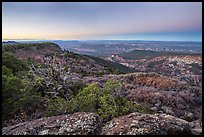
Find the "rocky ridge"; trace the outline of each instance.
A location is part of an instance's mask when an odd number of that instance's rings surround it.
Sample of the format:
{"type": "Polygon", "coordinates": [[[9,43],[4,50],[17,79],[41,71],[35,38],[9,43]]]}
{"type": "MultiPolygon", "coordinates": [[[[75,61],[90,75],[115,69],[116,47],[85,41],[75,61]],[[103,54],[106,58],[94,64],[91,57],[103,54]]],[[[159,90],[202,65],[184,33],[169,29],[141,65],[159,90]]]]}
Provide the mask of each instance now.
{"type": "Polygon", "coordinates": [[[73,114],[56,116],[45,118],[38,119],[33,121],[29,121],[15,125],[3,128],[2,131],[3,135],[167,135],[165,134],[172,135],[198,135],[202,134],[202,122],[199,120],[192,122],[188,122],[170,115],[164,114],[158,114],[150,115],[152,114],[131,113],[131,114],[115,118],[107,123],[102,123],[100,118],[97,114],[93,113],[85,112],[78,112],[73,114]]]}

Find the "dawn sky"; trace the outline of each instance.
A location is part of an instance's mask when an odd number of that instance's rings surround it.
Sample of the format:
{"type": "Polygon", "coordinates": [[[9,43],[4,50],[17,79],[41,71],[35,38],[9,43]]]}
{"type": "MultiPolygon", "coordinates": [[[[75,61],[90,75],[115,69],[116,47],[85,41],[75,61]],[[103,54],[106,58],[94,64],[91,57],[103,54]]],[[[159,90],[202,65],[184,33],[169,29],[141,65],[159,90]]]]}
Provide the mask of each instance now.
{"type": "Polygon", "coordinates": [[[51,40],[55,39],[62,40],[88,40],[99,39],[140,40],[157,40],[180,41],[202,41],[202,3],[200,2],[150,2],[72,2],[29,2],[3,2],[2,19],[2,31],[3,39],[38,39],[51,40]]]}

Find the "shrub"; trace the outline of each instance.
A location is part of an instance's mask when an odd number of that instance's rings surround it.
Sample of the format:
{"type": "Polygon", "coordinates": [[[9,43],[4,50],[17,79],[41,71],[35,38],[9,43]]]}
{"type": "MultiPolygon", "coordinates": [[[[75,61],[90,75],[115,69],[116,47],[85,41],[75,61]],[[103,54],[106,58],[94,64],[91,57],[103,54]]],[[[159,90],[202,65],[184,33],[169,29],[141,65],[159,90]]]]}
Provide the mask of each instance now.
{"type": "Polygon", "coordinates": [[[67,110],[68,102],[63,98],[54,98],[56,99],[52,99],[48,101],[46,112],[46,115],[49,116],[64,114],[68,111],[67,110]]]}
{"type": "Polygon", "coordinates": [[[109,79],[105,84],[104,89],[103,87],[103,92],[109,94],[107,93],[111,93],[115,91],[116,89],[117,91],[117,87],[118,89],[121,85],[120,81],[115,81],[111,79],[109,79]]]}
{"type": "Polygon", "coordinates": [[[104,86],[105,87],[101,89],[95,84],[91,84],[86,86],[86,87],[79,91],[79,93],[69,102],[68,107],[68,112],[71,113],[79,111],[91,112],[95,112],[100,115],[103,119],[105,121],[110,120],[114,117],[128,114],[134,112],[147,112],[139,105],[135,104],[132,102],[123,97],[119,97],[112,95],[112,91],[113,92],[121,85],[119,81],[108,80],[104,86]]]}
{"type": "Polygon", "coordinates": [[[19,108],[19,106],[17,106],[17,102],[14,101],[18,101],[19,97],[19,93],[23,86],[21,79],[20,79],[16,77],[11,73],[9,75],[5,75],[10,71],[10,72],[12,71],[4,66],[3,68],[2,85],[2,119],[5,120],[11,118],[19,108]]]}
{"type": "Polygon", "coordinates": [[[145,109],[141,106],[142,105],[136,104],[130,101],[126,98],[122,97],[118,97],[114,100],[116,100],[117,108],[118,115],[120,116],[129,114],[133,112],[143,112],[141,113],[146,112],[142,109],[145,109]]]}
{"type": "Polygon", "coordinates": [[[16,98],[18,95],[19,90],[24,88],[24,87],[22,79],[19,78],[13,75],[12,70],[8,68],[5,66],[3,66],[2,69],[2,87],[3,99],[10,97],[12,97],[16,98]]]}
{"type": "Polygon", "coordinates": [[[76,82],[71,82],[71,86],[69,86],[69,90],[71,90],[71,91],[75,97],[81,89],[82,90],[85,86],[85,85],[86,84],[81,81],[74,81],[76,82]]]}
{"type": "Polygon", "coordinates": [[[150,114],[152,113],[151,109],[149,105],[145,103],[146,104],[142,104],[141,113],[145,113],[150,114]]]}
{"type": "Polygon", "coordinates": [[[39,106],[41,98],[41,96],[33,90],[33,88],[30,82],[26,81],[23,79],[18,77],[13,74],[11,69],[10,69],[3,65],[2,70],[2,113],[2,119],[5,120],[13,118],[16,115],[20,115],[22,114],[18,112],[22,112],[26,114],[27,115],[31,115],[39,106]]]}
{"type": "Polygon", "coordinates": [[[117,105],[115,101],[115,100],[111,94],[107,94],[107,95],[100,96],[99,99],[99,109],[97,109],[97,113],[104,119],[108,121],[109,120],[110,120],[114,117],[118,115],[117,112],[117,105]]]}
{"type": "Polygon", "coordinates": [[[97,110],[97,104],[98,96],[100,92],[99,89],[96,84],[90,84],[78,93],[75,98],[73,98],[70,102],[69,112],[82,111],[88,112],[89,111],[95,111],[96,108],[97,110]]]}
{"type": "Polygon", "coordinates": [[[22,61],[16,58],[16,56],[6,52],[4,54],[3,52],[2,59],[2,65],[3,65],[12,70],[13,73],[15,74],[20,71],[27,71],[28,69],[28,68],[25,62],[22,61]]]}

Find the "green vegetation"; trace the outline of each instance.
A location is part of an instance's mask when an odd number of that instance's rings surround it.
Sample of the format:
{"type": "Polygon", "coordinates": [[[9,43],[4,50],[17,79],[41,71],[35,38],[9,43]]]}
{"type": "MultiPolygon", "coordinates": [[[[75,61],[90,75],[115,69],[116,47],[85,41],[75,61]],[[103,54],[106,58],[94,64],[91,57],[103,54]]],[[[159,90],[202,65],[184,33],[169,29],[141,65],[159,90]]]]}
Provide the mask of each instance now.
{"type": "Polygon", "coordinates": [[[115,101],[117,105],[117,111],[119,116],[130,114],[130,113],[139,111],[139,112],[143,111],[143,110],[142,106],[135,104],[130,101],[129,101],[125,98],[124,98],[119,97],[115,99],[115,101]]]}
{"type": "MultiPolygon", "coordinates": [[[[26,120],[26,118],[32,119],[37,117],[57,115],[78,112],[94,112],[98,114],[106,121],[118,116],[125,115],[137,111],[144,112],[145,108],[128,100],[124,97],[120,97],[116,94],[121,85],[119,81],[108,80],[103,87],[99,87],[95,84],[86,85],[81,80],[72,80],[67,83],[59,79],[60,71],[55,70],[53,67],[46,64],[42,64],[37,62],[31,58],[23,59],[18,59],[15,55],[16,49],[24,49],[23,52],[27,50],[35,51],[37,49],[44,53],[44,46],[48,47],[56,44],[51,43],[36,43],[32,44],[22,44],[6,45],[3,47],[2,58],[2,119],[3,123],[11,120],[18,121],[18,118],[26,120]],[[36,72],[32,74],[31,67],[35,66],[36,72]],[[46,76],[50,77],[51,81],[45,81],[46,76]]],[[[116,74],[131,72],[135,71],[119,64],[109,62],[98,58],[86,56],[86,57],[70,52],[66,52],[65,55],[68,58],[73,58],[73,68],[76,67],[75,63],[84,63],[86,67],[86,61],[90,62],[89,66],[95,65],[95,62],[106,68],[92,72],[93,71],[83,71],[79,66],[76,71],[84,76],[101,76],[108,72],[116,74]]],[[[63,64],[63,70],[68,71],[69,66],[63,64]]],[[[59,57],[58,54],[52,53],[53,54],[59,57]]],[[[47,54],[48,57],[51,54],[47,54]]]]}
{"type": "Polygon", "coordinates": [[[81,90],[85,87],[85,83],[83,83],[83,82],[79,80],[80,81],[74,81],[70,82],[70,84],[69,89],[72,94],[74,95],[72,96],[76,96],[79,92],[81,90]]]}
{"type": "Polygon", "coordinates": [[[83,55],[85,56],[91,59],[92,59],[98,64],[105,67],[111,72],[115,74],[127,73],[136,72],[137,72],[137,70],[129,68],[125,66],[118,63],[114,62],[107,61],[97,57],[87,55],[83,55]]]}
{"type": "Polygon", "coordinates": [[[67,50],[63,51],[65,52],[64,56],[66,57],[64,58],[72,58],[78,60],[82,59],[83,57],[83,56],[76,53],[71,52],[67,50]]]}
{"type": "Polygon", "coordinates": [[[38,108],[40,104],[41,96],[37,93],[33,91],[33,87],[31,83],[28,82],[23,79],[18,77],[13,74],[11,69],[10,69],[3,65],[2,70],[2,114],[2,118],[3,120],[7,120],[11,118],[15,117],[15,115],[20,114],[30,115],[31,113],[35,112],[36,108],[38,108]]]}
{"type": "Polygon", "coordinates": [[[65,99],[61,98],[54,98],[56,99],[52,99],[48,100],[47,108],[46,111],[46,115],[48,116],[52,116],[56,115],[65,114],[67,110],[68,104],[68,103],[65,99]]]}
{"type": "Polygon", "coordinates": [[[3,51],[10,52],[16,53],[15,52],[17,51],[15,50],[22,49],[26,50],[35,49],[39,49],[41,50],[45,48],[54,47],[56,49],[56,53],[57,51],[59,52],[61,50],[59,46],[60,45],[54,44],[56,43],[47,42],[44,42],[40,43],[23,43],[13,44],[5,45],[2,47],[3,51]]]}
{"type": "Polygon", "coordinates": [[[112,119],[114,117],[128,114],[137,111],[146,113],[146,107],[144,108],[141,106],[133,103],[122,97],[114,97],[112,92],[117,88],[120,86],[120,82],[116,81],[108,80],[105,85],[104,88],[100,89],[96,84],[91,84],[84,88],[71,100],[69,104],[68,111],[70,113],[81,111],[82,112],[95,112],[101,116],[104,120],[105,121],[112,119]]]}
{"type": "Polygon", "coordinates": [[[77,96],[73,98],[70,102],[69,112],[82,111],[88,112],[89,111],[95,111],[97,108],[97,102],[98,96],[100,93],[100,91],[96,84],[90,84],[90,85],[84,88],[76,95],[77,96]]]}
{"type": "Polygon", "coordinates": [[[16,56],[9,53],[5,52],[2,57],[2,107],[2,120],[4,121],[13,118],[18,115],[30,115],[35,112],[39,107],[40,109],[40,103],[42,98],[40,94],[41,93],[36,92],[38,87],[40,87],[40,82],[38,77],[36,82],[35,79],[37,78],[33,76],[30,76],[28,69],[29,71],[29,69],[25,61],[20,60],[16,58],[16,56]],[[30,77],[29,81],[28,77],[30,77]]]}
{"type": "Polygon", "coordinates": [[[25,71],[29,69],[28,68],[25,62],[20,60],[16,58],[16,56],[10,53],[6,52],[5,51],[2,55],[2,65],[7,67],[7,68],[11,69],[14,74],[16,74],[21,71],[25,71]]]}
{"type": "MultiPolygon", "coordinates": [[[[82,81],[71,82],[68,91],[74,97],[69,101],[65,100],[62,96],[52,99],[46,98],[47,101],[43,101],[44,96],[44,92],[48,90],[43,84],[44,80],[38,76],[34,76],[29,72],[25,62],[16,58],[15,56],[8,53],[4,53],[3,61],[2,74],[2,89],[3,101],[2,105],[3,109],[3,121],[8,119],[13,118],[18,115],[26,115],[30,116],[34,113],[39,109],[44,106],[46,110],[45,113],[46,116],[50,116],[68,113],[81,112],[95,112],[99,114],[105,121],[112,119],[114,117],[123,115],[128,114],[132,112],[138,111],[143,112],[143,107],[139,105],[133,103],[124,98],[113,96],[114,92],[121,86],[121,82],[117,81],[108,80],[103,88],[99,88],[96,84],[91,84],[86,86],[82,81]],[[20,77],[19,74],[24,74],[24,77],[20,77]]],[[[29,65],[29,61],[27,61],[27,65],[29,65]]]]}
{"type": "Polygon", "coordinates": [[[97,109],[97,113],[104,119],[108,121],[109,120],[110,120],[114,117],[118,115],[117,109],[117,105],[114,98],[113,97],[110,93],[108,95],[108,93],[100,96],[99,97],[98,101],[99,103],[99,108],[97,109]]]}
{"type": "Polygon", "coordinates": [[[22,43],[20,44],[8,45],[4,46],[4,50],[10,52],[14,52],[18,49],[23,49],[28,50],[29,48],[34,46],[34,44],[26,44],[22,43]]]}

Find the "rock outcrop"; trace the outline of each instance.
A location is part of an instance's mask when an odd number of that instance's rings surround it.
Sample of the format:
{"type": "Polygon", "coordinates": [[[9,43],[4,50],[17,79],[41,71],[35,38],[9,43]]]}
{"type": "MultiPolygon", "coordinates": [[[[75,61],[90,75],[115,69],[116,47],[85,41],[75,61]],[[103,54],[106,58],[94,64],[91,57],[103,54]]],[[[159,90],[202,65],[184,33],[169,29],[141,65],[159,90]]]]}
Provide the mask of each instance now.
{"type": "Polygon", "coordinates": [[[128,115],[115,118],[107,123],[102,129],[101,134],[106,135],[187,135],[198,134],[202,134],[202,130],[201,125],[197,125],[197,128],[194,123],[190,123],[182,119],[177,118],[173,116],[164,114],[143,114],[135,112],[128,115]]]}
{"type": "Polygon", "coordinates": [[[2,128],[2,135],[198,135],[202,134],[202,124],[201,120],[197,120],[192,122],[188,122],[184,120],[170,115],[164,114],[144,114],[136,112],[131,114],[115,118],[107,123],[102,123],[101,119],[98,115],[94,113],[84,112],[78,112],[73,114],[56,116],[45,118],[37,119],[39,120],[30,121],[7,127],[2,128]]]}
{"type": "Polygon", "coordinates": [[[80,112],[68,115],[52,116],[54,117],[42,118],[37,120],[24,122],[25,123],[19,123],[19,124],[3,128],[2,130],[2,134],[5,135],[91,135],[96,134],[98,129],[99,129],[101,122],[100,118],[97,114],[91,113],[80,112]]]}

